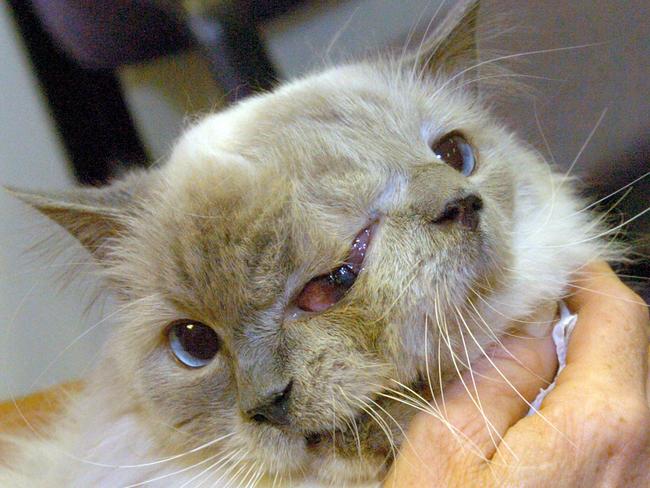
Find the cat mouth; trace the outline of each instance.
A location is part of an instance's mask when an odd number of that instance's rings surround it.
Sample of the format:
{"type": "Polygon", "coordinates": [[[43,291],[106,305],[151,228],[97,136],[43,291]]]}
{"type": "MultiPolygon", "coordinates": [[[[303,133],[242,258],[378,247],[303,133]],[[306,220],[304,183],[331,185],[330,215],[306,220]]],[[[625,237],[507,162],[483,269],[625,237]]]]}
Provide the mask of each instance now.
{"type": "MultiPolygon", "coordinates": [[[[304,435],[305,442],[308,449],[314,449],[325,443],[337,443],[337,437],[342,440],[343,439],[350,434],[349,427],[345,430],[341,428],[331,428],[318,431],[309,432],[304,435]]],[[[350,424],[353,423],[358,426],[371,421],[371,416],[363,411],[348,421],[350,424]]]]}
{"type": "Polygon", "coordinates": [[[334,442],[336,435],[343,435],[343,431],[340,429],[335,429],[333,430],[325,430],[317,432],[310,432],[304,436],[305,441],[307,449],[315,449],[326,441],[330,441],[334,442]]]}
{"type": "MultiPolygon", "coordinates": [[[[395,389],[383,389],[376,393],[367,403],[377,405],[372,415],[364,409],[352,417],[347,419],[345,423],[346,427],[326,428],[322,430],[308,432],[304,435],[305,445],[308,450],[315,452],[319,451],[323,446],[349,447],[350,444],[354,444],[354,451],[358,451],[356,445],[362,443],[363,436],[368,445],[373,446],[374,452],[386,454],[390,452],[390,440],[384,437],[386,427],[391,424],[398,432],[403,433],[406,426],[401,422],[397,422],[391,412],[397,407],[405,407],[404,403],[395,399],[395,389]]],[[[403,387],[403,391],[418,395],[422,400],[431,401],[431,395],[429,386],[421,377],[417,380],[403,387]]],[[[406,422],[416,413],[416,409],[408,406],[409,414],[406,422]]],[[[402,415],[397,417],[406,417],[402,415]]]]}

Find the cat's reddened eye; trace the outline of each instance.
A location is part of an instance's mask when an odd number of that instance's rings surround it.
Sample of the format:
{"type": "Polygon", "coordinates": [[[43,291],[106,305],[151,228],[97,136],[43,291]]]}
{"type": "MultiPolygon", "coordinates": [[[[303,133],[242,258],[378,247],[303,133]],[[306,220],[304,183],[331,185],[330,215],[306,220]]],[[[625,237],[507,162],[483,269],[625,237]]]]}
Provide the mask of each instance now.
{"type": "Polygon", "coordinates": [[[211,328],[206,325],[196,321],[186,320],[183,320],[172,323],[168,328],[167,334],[170,348],[175,357],[183,364],[192,368],[199,368],[204,366],[210,362],[218,352],[220,348],[220,340],[216,332],[211,328]]]}
{"type": "Polygon", "coordinates": [[[355,238],[352,244],[349,256],[345,263],[326,274],[315,277],[305,285],[295,300],[296,306],[302,310],[310,312],[323,312],[341,300],[354,284],[363,267],[363,263],[376,223],[374,223],[361,231],[355,238]]]}
{"type": "Polygon", "coordinates": [[[467,140],[460,134],[456,132],[451,132],[440,139],[432,146],[432,150],[436,156],[447,164],[461,173],[465,176],[471,175],[475,168],[476,162],[474,150],[467,140]]]}
{"type": "Polygon", "coordinates": [[[316,277],[306,284],[296,300],[296,305],[301,309],[305,311],[316,312],[322,312],[341,300],[346,293],[352,286],[356,280],[357,275],[349,265],[344,265],[323,276],[316,277]]]}

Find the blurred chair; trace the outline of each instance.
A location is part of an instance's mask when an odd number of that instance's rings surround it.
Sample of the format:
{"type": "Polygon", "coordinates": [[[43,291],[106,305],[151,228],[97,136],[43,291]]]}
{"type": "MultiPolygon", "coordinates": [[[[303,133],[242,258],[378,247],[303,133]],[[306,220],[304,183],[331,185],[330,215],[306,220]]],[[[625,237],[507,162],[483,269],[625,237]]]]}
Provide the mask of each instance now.
{"type": "Polygon", "coordinates": [[[256,91],[269,89],[277,77],[258,32],[258,24],[278,15],[286,13],[303,0],[227,0],[186,2],[197,7],[184,9],[182,0],[8,0],[11,6],[69,155],[79,182],[89,184],[104,184],[123,166],[146,165],[147,157],[123,98],[114,71],[124,65],[146,61],[193,47],[199,47],[210,62],[212,73],[231,103],[256,91]]]}

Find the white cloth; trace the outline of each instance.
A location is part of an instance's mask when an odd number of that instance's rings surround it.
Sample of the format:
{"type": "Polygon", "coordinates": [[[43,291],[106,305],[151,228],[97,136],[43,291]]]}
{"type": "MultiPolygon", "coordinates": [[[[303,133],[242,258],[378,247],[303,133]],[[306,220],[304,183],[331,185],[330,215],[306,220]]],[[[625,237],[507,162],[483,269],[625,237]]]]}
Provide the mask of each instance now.
{"type": "Polygon", "coordinates": [[[557,377],[562,371],[566,365],[566,360],[568,345],[570,338],[577,321],[577,315],[571,313],[564,303],[560,302],[560,319],[555,325],[552,332],[552,337],[556,347],[556,351],[558,358],[559,367],[554,381],[545,389],[541,389],[535,400],[531,403],[531,407],[527,415],[529,416],[534,414],[541,408],[541,404],[544,399],[555,387],[557,377]]]}

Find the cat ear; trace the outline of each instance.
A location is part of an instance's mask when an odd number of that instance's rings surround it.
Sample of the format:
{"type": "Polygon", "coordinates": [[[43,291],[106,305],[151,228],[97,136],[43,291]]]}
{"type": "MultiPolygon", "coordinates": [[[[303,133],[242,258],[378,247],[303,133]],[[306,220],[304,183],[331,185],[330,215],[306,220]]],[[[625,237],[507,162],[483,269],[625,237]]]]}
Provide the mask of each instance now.
{"type": "Polygon", "coordinates": [[[62,192],[36,192],[8,187],[9,193],[31,206],[64,228],[96,257],[101,260],[106,252],[105,242],[109,239],[117,236],[123,231],[125,219],[131,214],[147,187],[146,173],[140,172],[129,175],[124,179],[102,188],[80,188],[62,192]]]}
{"type": "Polygon", "coordinates": [[[413,56],[412,60],[421,71],[428,71],[434,74],[442,72],[452,76],[476,64],[478,57],[477,41],[476,39],[478,14],[481,0],[459,0],[442,22],[428,38],[413,56]]]}

